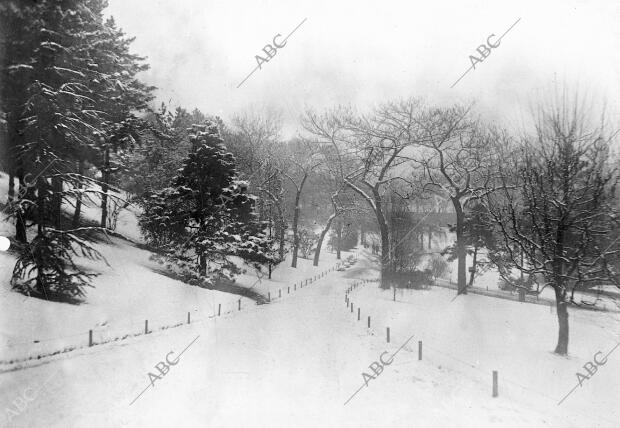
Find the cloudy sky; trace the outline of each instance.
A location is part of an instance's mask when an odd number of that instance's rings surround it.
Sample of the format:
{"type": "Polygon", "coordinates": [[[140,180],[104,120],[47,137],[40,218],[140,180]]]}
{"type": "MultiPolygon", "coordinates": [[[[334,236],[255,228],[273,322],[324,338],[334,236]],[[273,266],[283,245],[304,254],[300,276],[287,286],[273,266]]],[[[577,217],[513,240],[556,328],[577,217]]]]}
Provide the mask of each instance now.
{"type": "Polygon", "coordinates": [[[159,87],[158,100],[229,118],[234,113],[249,109],[274,108],[284,112],[287,136],[297,131],[299,115],[307,108],[323,109],[338,104],[351,104],[364,108],[386,100],[419,95],[434,103],[475,102],[481,112],[510,126],[519,122],[533,101],[563,85],[607,102],[613,110],[620,94],[620,2],[572,0],[520,1],[434,1],[389,0],[376,1],[270,0],[253,2],[237,0],[110,0],[109,12],[129,35],[135,36],[134,52],[148,56],[151,69],[142,79],[159,87]],[[303,23],[271,60],[254,73],[240,88],[236,87],[257,65],[255,57],[278,34],[287,35],[305,19],[303,23]],[[469,56],[493,34],[493,42],[521,18],[484,61],[476,65],[453,89],[449,87],[472,65],[469,56]]]}

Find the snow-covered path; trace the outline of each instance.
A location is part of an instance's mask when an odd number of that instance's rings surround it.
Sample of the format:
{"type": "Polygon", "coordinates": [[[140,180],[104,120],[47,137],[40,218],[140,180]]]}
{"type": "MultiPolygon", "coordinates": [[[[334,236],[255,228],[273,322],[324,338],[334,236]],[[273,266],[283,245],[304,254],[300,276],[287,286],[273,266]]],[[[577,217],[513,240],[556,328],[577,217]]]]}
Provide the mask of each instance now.
{"type": "Polygon", "coordinates": [[[379,376],[365,387],[345,406],[344,402],[363,384],[362,372],[371,373],[368,366],[386,350],[392,355],[403,343],[403,337],[397,337],[388,345],[382,335],[372,333],[348,311],[343,300],[345,290],[356,278],[375,277],[368,260],[362,260],[348,272],[335,272],[279,301],[204,322],[158,332],[123,342],[79,350],[31,368],[0,375],[4,426],[89,427],[165,427],[172,426],[195,427],[371,427],[434,426],[438,427],[521,426],[614,426],[601,419],[570,414],[571,406],[547,412],[548,404],[531,405],[530,400],[515,402],[513,397],[490,398],[490,384],[480,384],[461,371],[458,364],[443,367],[432,361],[417,362],[417,337],[404,347],[379,376]],[[168,357],[171,362],[190,344],[176,364],[130,405],[149,383],[148,373],[160,374],[154,366],[168,357]]]}

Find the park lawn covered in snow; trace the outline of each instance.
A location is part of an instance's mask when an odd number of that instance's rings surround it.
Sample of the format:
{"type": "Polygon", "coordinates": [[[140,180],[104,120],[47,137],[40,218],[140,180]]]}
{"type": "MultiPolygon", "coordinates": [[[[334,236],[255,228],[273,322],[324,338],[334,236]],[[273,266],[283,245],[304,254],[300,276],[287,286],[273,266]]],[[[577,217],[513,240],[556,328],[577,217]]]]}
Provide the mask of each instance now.
{"type": "MultiPolygon", "coordinates": [[[[94,343],[144,331],[145,320],[149,320],[149,331],[186,322],[188,311],[192,321],[205,320],[216,315],[221,304],[221,314],[237,312],[240,298],[242,308],[246,310],[257,306],[254,300],[234,294],[191,286],[159,273],[163,267],[149,259],[151,252],[136,247],[124,240],[112,237],[110,243],[99,243],[94,245],[107,260],[109,265],[81,260],[91,271],[101,273],[92,282],[93,288],[87,288],[84,303],[78,305],[47,301],[22,295],[11,290],[9,282],[15,259],[7,254],[0,254],[0,303],[3,309],[0,318],[0,359],[4,362],[57,351],[69,347],[88,345],[88,331],[92,329],[94,343]]],[[[293,285],[319,274],[336,264],[335,255],[326,252],[320,266],[313,267],[310,260],[300,259],[298,270],[290,268],[286,263],[274,270],[271,281],[266,276],[259,281],[249,272],[239,277],[236,285],[253,289],[265,296],[271,291],[272,300],[278,298],[278,290],[283,289],[283,298],[287,298],[287,285],[293,293],[293,285]]]]}
{"type": "MultiPolygon", "coordinates": [[[[398,345],[414,334],[414,339],[408,346],[416,351],[416,355],[395,363],[416,365],[418,340],[423,341],[423,358],[425,362],[474,384],[489,397],[491,390],[492,370],[499,371],[500,396],[540,410],[541,414],[558,415],[560,423],[550,426],[571,426],[570,421],[584,418],[584,426],[618,426],[620,415],[616,401],[620,394],[620,353],[610,355],[606,364],[597,368],[599,372],[580,386],[558,407],[558,403],[578,382],[576,372],[588,375],[583,367],[600,350],[604,356],[620,342],[620,314],[613,312],[602,312],[571,308],[569,357],[561,357],[552,353],[556,343],[558,326],[555,310],[548,307],[471,294],[457,297],[455,291],[434,287],[428,290],[397,290],[395,302],[393,290],[380,290],[375,283],[358,286],[348,295],[354,306],[354,313],[349,315],[357,324],[357,331],[375,336],[386,341],[386,327],[390,327],[391,341],[398,345]],[[371,316],[371,329],[366,328],[367,316],[371,316]],[[357,322],[357,308],[360,308],[362,321],[357,322]]],[[[345,312],[349,311],[343,302],[342,307],[345,312]]],[[[515,405],[515,411],[519,411],[520,405],[515,405]]]]}
{"type": "MultiPolygon", "coordinates": [[[[186,322],[188,311],[193,322],[206,320],[216,315],[221,304],[221,315],[237,312],[240,298],[242,309],[254,308],[257,304],[254,300],[231,293],[205,289],[189,285],[163,274],[164,267],[150,260],[151,252],[137,247],[132,241],[141,242],[134,209],[122,211],[119,217],[117,232],[131,240],[114,237],[94,244],[95,248],[103,255],[108,263],[90,261],[82,258],[77,262],[92,272],[101,274],[92,281],[93,288],[86,288],[86,296],[81,304],[51,302],[22,295],[11,289],[10,279],[16,259],[11,253],[0,253],[0,371],[14,366],[6,363],[17,360],[20,366],[25,359],[77,347],[88,346],[89,330],[93,330],[93,342],[98,343],[144,332],[146,319],[150,331],[172,326],[186,322]]],[[[268,292],[276,299],[280,288],[286,294],[286,286],[293,288],[293,284],[312,277],[333,266],[337,261],[334,254],[325,251],[319,267],[313,267],[310,260],[300,259],[298,269],[290,268],[288,259],[275,269],[270,281],[265,274],[259,281],[251,268],[237,279],[237,286],[254,289],[266,297],[268,292]]],[[[8,176],[0,172],[0,194],[5,204],[8,187],[8,176]]],[[[0,234],[10,236],[14,233],[12,224],[3,217],[0,221],[0,234]]],[[[94,207],[84,206],[84,217],[95,222],[100,212],[94,207]]]]}
{"type": "Polygon", "coordinates": [[[396,304],[373,283],[356,289],[349,295],[362,306],[362,322],[345,307],[344,290],[358,278],[376,278],[373,263],[362,260],[347,272],[335,272],[282,300],[227,317],[158,332],[119,343],[108,344],[51,358],[32,368],[2,374],[2,402],[8,406],[27,387],[32,398],[17,415],[11,414],[10,426],[74,426],[107,427],[111,426],[258,427],[400,427],[404,426],[469,427],[491,426],[504,427],[617,427],[618,414],[613,401],[618,396],[620,355],[611,355],[608,363],[559,407],[556,400],[573,386],[574,372],[600,348],[605,351],[619,331],[598,314],[571,317],[573,328],[570,359],[551,355],[556,322],[544,306],[517,303],[475,295],[462,296],[451,302],[454,293],[439,289],[400,297],[396,304]],[[344,406],[344,402],[363,384],[362,372],[371,373],[369,367],[386,350],[392,355],[410,336],[414,336],[377,378],[370,381],[344,406]],[[150,386],[148,372],[159,374],[154,366],[167,358],[176,364],[150,386]],[[500,370],[500,396],[491,399],[491,369],[500,370]],[[424,340],[424,359],[417,362],[417,340],[424,340]],[[392,326],[392,343],[385,342],[385,324],[392,326]],[[372,313],[372,328],[367,330],[365,316],[372,313]],[[586,321],[591,318],[607,328],[600,328],[586,321]],[[174,359],[185,349],[179,360],[174,359]]]}

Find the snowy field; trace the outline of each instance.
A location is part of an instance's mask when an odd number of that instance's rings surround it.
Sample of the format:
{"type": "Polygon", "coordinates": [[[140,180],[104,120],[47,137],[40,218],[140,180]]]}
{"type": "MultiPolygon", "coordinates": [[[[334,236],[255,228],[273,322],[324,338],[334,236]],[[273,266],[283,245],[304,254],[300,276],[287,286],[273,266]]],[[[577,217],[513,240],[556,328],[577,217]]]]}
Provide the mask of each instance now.
{"type": "MultiPolygon", "coordinates": [[[[242,309],[255,308],[256,302],[249,298],[230,293],[191,286],[160,273],[163,267],[150,259],[151,252],[141,249],[121,238],[111,237],[109,241],[98,242],[93,246],[104,256],[108,264],[80,259],[80,264],[100,275],[92,281],[93,288],[87,288],[85,303],[74,305],[31,298],[12,291],[9,281],[16,258],[0,251],[0,371],[13,368],[15,362],[20,366],[27,359],[89,344],[89,330],[93,330],[93,342],[98,343],[144,332],[146,319],[150,331],[186,323],[188,311],[192,322],[203,322],[217,315],[218,311],[223,315],[238,312],[240,299],[242,309]]],[[[293,276],[298,284],[336,265],[335,254],[324,250],[320,266],[314,268],[310,260],[299,259],[298,269],[292,269],[286,261],[275,268],[270,281],[265,271],[259,278],[250,267],[247,273],[238,277],[236,286],[248,288],[266,297],[270,294],[275,300],[281,291],[283,297],[294,291],[295,281],[289,281],[293,276]]],[[[118,223],[117,232],[135,242],[141,241],[134,210],[122,210],[118,223]]],[[[8,176],[0,172],[0,195],[5,203],[8,187],[8,176]]],[[[85,218],[95,221],[100,214],[96,207],[86,205],[83,212],[85,218]]],[[[0,222],[0,234],[11,235],[13,226],[2,218],[0,222]]],[[[343,258],[351,254],[343,251],[343,258]]]]}
{"type": "Polygon", "coordinates": [[[33,400],[23,400],[22,408],[5,426],[95,427],[132,426],[238,427],[242,426],[359,427],[421,426],[464,427],[494,426],[503,427],[615,427],[620,416],[615,402],[620,393],[620,354],[610,356],[607,364],[559,407],[556,402],[576,384],[575,372],[596,352],[609,350],[620,337],[619,319],[609,314],[582,311],[572,313],[571,354],[567,359],[552,355],[557,323],[546,307],[471,295],[455,298],[452,292],[441,289],[401,293],[393,303],[391,291],[380,291],[373,283],[354,289],[349,296],[361,308],[362,322],[346,306],[343,293],[358,278],[376,278],[375,265],[363,258],[347,272],[335,272],[282,300],[231,315],[110,344],[80,350],[43,361],[31,368],[2,374],[2,401],[7,408],[24,393],[33,400]],[[368,367],[386,351],[392,354],[412,335],[411,339],[380,374],[344,405],[345,401],[364,383],[362,372],[371,373],[368,367]],[[154,366],[167,358],[176,364],[150,387],[148,373],[158,373],[154,366]],[[499,370],[499,397],[491,399],[491,370],[499,370]],[[424,341],[423,361],[417,361],[417,340],[424,341]],[[386,344],[385,329],[391,327],[391,342],[386,344]],[[373,318],[370,330],[365,326],[368,314],[373,318]],[[190,344],[178,361],[174,359],[190,344]]]}

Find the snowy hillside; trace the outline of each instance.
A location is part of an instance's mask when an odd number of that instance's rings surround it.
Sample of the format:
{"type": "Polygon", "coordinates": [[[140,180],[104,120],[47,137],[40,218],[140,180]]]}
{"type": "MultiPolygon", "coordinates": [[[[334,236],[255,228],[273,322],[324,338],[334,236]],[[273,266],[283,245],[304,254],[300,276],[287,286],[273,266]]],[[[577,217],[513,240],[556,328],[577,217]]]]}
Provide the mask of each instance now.
{"type": "Polygon", "coordinates": [[[393,303],[391,291],[381,292],[373,282],[350,291],[349,298],[362,309],[360,322],[344,303],[345,290],[361,278],[376,278],[375,264],[366,255],[347,272],[330,272],[325,278],[277,302],[226,317],[159,332],[120,343],[79,350],[28,369],[3,374],[3,402],[10,403],[22,389],[30,387],[29,396],[35,396],[7,426],[143,426],[225,427],[254,426],[291,427],[336,426],[340,427],[417,426],[468,427],[488,426],[509,427],[615,427],[620,416],[614,401],[620,391],[620,358],[613,354],[597,375],[575,391],[560,407],[556,402],[576,384],[575,372],[598,350],[607,351],[620,337],[618,319],[594,312],[574,317],[573,355],[563,359],[549,353],[555,333],[555,320],[545,307],[470,295],[454,299],[453,293],[440,289],[403,293],[393,303]],[[385,352],[398,352],[391,364],[365,387],[362,373],[372,373],[368,367],[385,352]],[[148,373],[159,374],[154,366],[167,358],[176,364],[151,386],[148,373]],[[499,397],[491,399],[491,370],[499,370],[499,397]],[[418,362],[417,341],[423,341],[423,360],[418,362]],[[391,342],[386,344],[385,327],[391,327],[391,342]],[[344,402],[361,386],[361,390],[345,406],[344,402]],[[366,316],[371,315],[371,329],[367,329],[366,316]],[[174,360],[188,346],[181,358],[174,360]]]}
{"type": "MultiPolygon", "coordinates": [[[[93,342],[100,343],[144,332],[147,319],[149,332],[185,323],[190,312],[190,321],[205,321],[219,312],[223,315],[238,311],[239,303],[244,310],[256,306],[256,300],[238,294],[238,289],[225,292],[195,287],[171,278],[164,267],[149,259],[153,253],[136,246],[133,242],[141,242],[134,209],[121,211],[116,232],[132,241],[116,237],[101,240],[94,246],[105,258],[108,265],[82,259],[80,264],[99,274],[92,282],[93,288],[89,288],[83,303],[77,305],[47,301],[22,295],[12,290],[9,283],[15,259],[11,253],[0,252],[0,304],[3,309],[0,315],[0,371],[25,364],[24,360],[88,345],[90,329],[93,333],[93,342]]],[[[287,293],[287,287],[294,287],[291,274],[293,270],[285,262],[274,270],[271,281],[264,272],[258,276],[249,267],[247,273],[238,277],[236,285],[242,289],[250,289],[259,296],[276,298],[279,292],[287,293]]],[[[336,264],[335,255],[325,251],[321,267],[313,267],[310,261],[302,259],[294,274],[297,284],[315,276],[336,264]]],[[[8,176],[0,172],[0,201],[5,204],[8,185],[8,176]]],[[[94,205],[84,208],[84,217],[94,222],[101,213],[94,205]]],[[[0,222],[0,230],[10,237],[13,233],[13,226],[3,218],[0,222]]]]}

